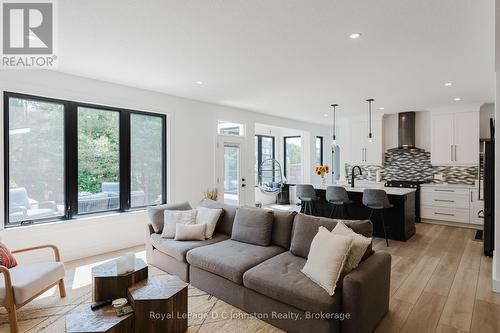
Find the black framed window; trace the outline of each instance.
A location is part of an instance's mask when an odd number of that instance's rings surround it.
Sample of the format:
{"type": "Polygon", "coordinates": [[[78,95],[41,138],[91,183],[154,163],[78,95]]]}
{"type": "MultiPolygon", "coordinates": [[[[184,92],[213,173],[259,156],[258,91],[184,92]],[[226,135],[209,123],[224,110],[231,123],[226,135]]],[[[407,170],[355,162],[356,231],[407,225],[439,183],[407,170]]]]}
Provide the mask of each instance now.
{"type": "Polygon", "coordinates": [[[270,159],[275,159],[275,137],[273,136],[259,135],[255,135],[255,177],[255,183],[257,187],[260,182],[259,175],[258,171],[263,161],[270,159]]]}
{"type": "Polygon", "coordinates": [[[289,184],[298,184],[302,183],[302,177],[303,173],[302,168],[302,140],[301,136],[284,136],[284,174],[289,184]]]}
{"type": "Polygon", "coordinates": [[[316,139],[315,144],[315,148],[316,152],[315,153],[316,161],[316,165],[322,165],[324,160],[323,159],[323,137],[321,136],[317,136],[316,139]]]}
{"type": "Polygon", "coordinates": [[[5,189],[5,225],[9,227],[19,225],[70,219],[80,215],[113,211],[125,211],[148,205],[166,202],[166,116],[157,114],[14,93],[4,92],[4,118],[5,184],[9,184],[5,189]]]}

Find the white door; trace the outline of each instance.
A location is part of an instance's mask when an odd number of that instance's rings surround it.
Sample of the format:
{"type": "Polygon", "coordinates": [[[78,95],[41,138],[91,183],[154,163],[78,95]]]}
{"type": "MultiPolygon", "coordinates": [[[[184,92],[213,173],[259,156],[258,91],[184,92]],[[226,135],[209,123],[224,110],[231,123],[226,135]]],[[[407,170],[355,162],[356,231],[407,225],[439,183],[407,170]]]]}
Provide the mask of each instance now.
{"type": "Polygon", "coordinates": [[[366,159],[366,147],[368,140],[367,125],[366,121],[353,121],[350,126],[351,134],[351,164],[361,164],[365,163],[366,159]]]}
{"type": "Polygon", "coordinates": [[[454,118],[454,163],[460,165],[477,165],[479,157],[479,112],[466,112],[464,113],[455,113],[454,118]]]}
{"type": "Polygon", "coordinates": [[[243,147],[244,139],[240,138],[219,136],[217,148],[218,150],[218,169],[217,182],[220,195],[219,197],[224,203],[232,205],[242,205],[245,203],[244,196],[246,184],[246,180],[243,175],[244,165],[244,151],[243,147]]]}
{"type": "Polygon", "coordinates": [[[453,114],[440,114],[431,116],[431,163],[437,165],[448,165],[454,163],[452,158],[454,154],[453,141],[454,135],[453,114]]]}

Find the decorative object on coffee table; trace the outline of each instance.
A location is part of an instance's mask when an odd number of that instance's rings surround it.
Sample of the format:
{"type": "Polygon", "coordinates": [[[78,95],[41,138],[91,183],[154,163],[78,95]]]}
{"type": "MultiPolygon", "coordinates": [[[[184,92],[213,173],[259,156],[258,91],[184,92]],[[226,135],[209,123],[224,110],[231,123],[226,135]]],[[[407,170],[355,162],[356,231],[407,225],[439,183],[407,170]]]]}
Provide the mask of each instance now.
{"type": "Polygon", "coordinates": [[[111,305],[108,305],[96,311],[91,311],[89,307],[80,311],[74,311],[66,316],[66,333],[130,333],[134,332],[133,328],[134,324],[134,315],[133,313],[120,317],[117,316],[115,308],[111,305]]]}
{"type": "Polygon", "coordinates": [[[188,285],[176,276],[162,275],[150,277],[128,288],[128,298],[135,310],[135,333],[150,332],[161,332],[178,333],[187,331],[188,285]]]}
{"type": "Polygon", "coordinates": [[[135,258],[135,266],[133,271],[122,274],[118,274],[117,269],[117,260],[113,260],[94,267],[92,268],[93,286],[93,300],[97,302],[98,301],[121,298],[127,297],[127,288],[142,280],[146,279],[148,276],[148,268],[146,263],[141,259],[135,258]]]}

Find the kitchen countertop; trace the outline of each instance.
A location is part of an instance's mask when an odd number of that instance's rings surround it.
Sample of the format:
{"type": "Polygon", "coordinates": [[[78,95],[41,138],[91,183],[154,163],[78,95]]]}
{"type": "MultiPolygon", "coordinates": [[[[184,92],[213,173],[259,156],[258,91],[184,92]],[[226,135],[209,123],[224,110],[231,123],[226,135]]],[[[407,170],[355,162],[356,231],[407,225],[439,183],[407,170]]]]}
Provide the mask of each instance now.
{"type": "Polygon", "coordinates": [[[360,181],[355,183],[355,187],[354,188],[344,182],[337,184],[328,184],[324,186],[317,184],[313,184],[314,188],[318,190],[326,190],[326,187],[331,186],[341,186],[345,188],[349,192],[361,192],[365,191],[363,190],[369,188],[381,189],[385,190],[388,195],[406,195],[416,191],[415,189],[405,188],[385,187],[383,182],[364,182],[360,181]]]}

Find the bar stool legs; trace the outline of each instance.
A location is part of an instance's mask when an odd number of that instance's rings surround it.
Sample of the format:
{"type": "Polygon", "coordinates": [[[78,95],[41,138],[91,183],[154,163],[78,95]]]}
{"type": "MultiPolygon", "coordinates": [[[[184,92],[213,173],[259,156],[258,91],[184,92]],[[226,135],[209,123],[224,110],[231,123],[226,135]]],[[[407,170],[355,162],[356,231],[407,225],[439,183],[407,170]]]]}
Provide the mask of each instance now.
{"type": "MultiPolygon", "coordinates": [[[[387,236],[385,220],[384,213],[384,209],[380,209],[380,213],[382,225],[383,231],[384,233],[384,237],[386,242],[386,246],[389,246],[389,244],[387,236]]],[[[371,209],[369,219],[371,222],[373,214],[375,210],[376,209],[371,209]]]]}

